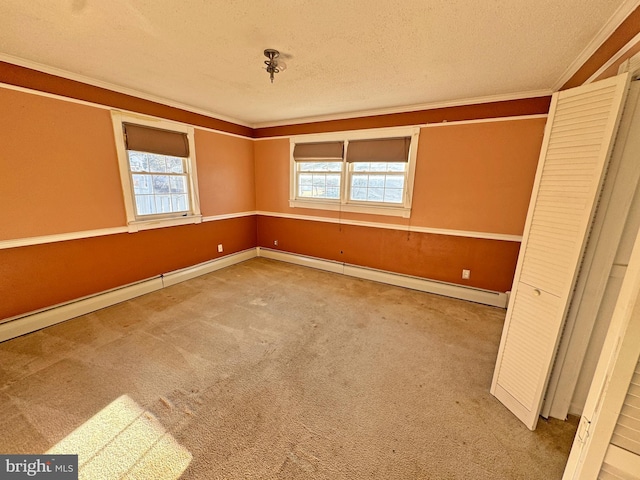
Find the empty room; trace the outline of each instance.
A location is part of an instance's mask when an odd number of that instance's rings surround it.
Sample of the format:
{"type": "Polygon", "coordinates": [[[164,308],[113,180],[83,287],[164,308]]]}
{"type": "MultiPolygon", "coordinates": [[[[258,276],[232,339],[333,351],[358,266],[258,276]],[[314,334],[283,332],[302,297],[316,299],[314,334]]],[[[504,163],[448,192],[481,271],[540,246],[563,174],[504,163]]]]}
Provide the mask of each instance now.
{"type": "Polygon", "coordinates": [[[492,1],[473,0],[206,2],[60,0],[0,1],[0,312],[0,478],[119,479],[640,479],[640,2],[636,0],[492,1]]]}

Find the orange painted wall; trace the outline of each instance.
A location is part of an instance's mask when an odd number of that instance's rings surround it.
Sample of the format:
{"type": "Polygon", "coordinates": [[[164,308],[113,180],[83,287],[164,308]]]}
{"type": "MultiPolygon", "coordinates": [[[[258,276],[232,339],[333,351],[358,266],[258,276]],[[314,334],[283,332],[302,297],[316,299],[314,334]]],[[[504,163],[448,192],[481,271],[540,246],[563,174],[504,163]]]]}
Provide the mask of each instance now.
{"type": "MultiPolygon", "coordinates": [[[[111,117],[108,110],[0,87],[0,130],[0,164],[3,186],[0,192],[0,241],[125,226],[126,219],[111,117]]],[[[0,250],[0,320],[182,268],[219,257],[217,244],[224,244],[224,255],[256,246],[256,216],[144,231],[0,250]]],[[[196,155],[202,216],[213,216],[255,210],[253,141],[196,128],[196,155]]]]}
{"type": "Polygon", "coordinates": [[[258,245],[331,260],[497,291],[510,290],[519,248],[519,242],[419,233],[383,228],[346,225],[341,220],[352,220],[408,226],[516,235],[522,234],[544,132],[545,118],[483,122],[421,128],[418,150],[412,212],[411,219],[289,207],[289,138],[255,141],[256,203],[258,211],[279,214],[331,218],[339,223],[279,218],[275,216],[260,216],[258,222],[258,245]],[[461,280],[462,268],[472,270],[471,280],[461,280]]]}
{"type": "MultiPolygon", "coordinates": [[[[253,129],[0,61],[1,82],[229,132],[246,137],[231,137],[196,128],[196,145],[202,213],[207,216],[255,210],[393,224],[511,234],[521,234],[544,125],[544,119],[482,123],[422,129],[412,219],[289,208],[289,138],[251,142],[247,139],[318,132],[506,117],[548,112],[549,97],[544,97],[323,122],[253,129]]],[[[282,250],[360,265],[499,291],[509,290],[520,243],[480,239],[262,216],[237,219],[0,250],[0,320],[218,257],[215,245],[223,242],[226,254],[259,245],[272,248],[276,238],[282,250]],[[459,278],[462,267],[473,270],[470,281],[459,278]]],[[[126,225],[109,111],[0,88],[0,163],[4,188],[0,190],[0,240],[4,240],[126,225]]],[[[639,31],[640,8],[635,11],[562,88],[582,83],[639,31]]],[[[600,77],[614,75],[619,62],[639,50],[637,45],[625,56],[600,77]]]]}
{"type": "Polygon", "coordinates": [[[249,211],[254,211],[256,206],[255,195],[255,185],[253,141],[249,139],[236,137],[203,130],[195,129],[195,135],[196,155],[198,168],[198,177],[201,209],[203,216],[210,216],[249,211]]]}
{"type": "Polygon", "coordinates": [[[155,102],[76,81],[5,62],[0,60],[0,82],[11,85],[22,87],[107,106],[158,117],[235,134],[251,137],[254,132],[252,128],[155,102]]]}
{"type": "Polygon", "coordinates": [[[256,241],[256,222],[253,216],[206,223],[128,233],[0,250],[0,319],[10,317],[159,275],[235,252],[255,247],[256,241]],[[217,253],[217,246],[221,242],[225,247],[225,253],[217,253]]]}
{"type": "Polygon", "coordinates": [[[361,266],[502,292],[510,290],[512,282],[520,243],[516,242],[490,240],[429,234],[310,221],[274,217],[258,216],[258,246],[361,266]],[[470,280],[461,280],[462,268],[472,270],[470,280]],[[278,240],[278,247],[274,246],[274,240],[278,240]]]}
{"type": "Polygon", "coordinates": [[[406,112],[341,119],[289,125],[259,128],[254,131],[254,138],[263,138],[318,133],[400,126],[408,126],[435,123],[509,117],[536,114],[544,114],[548,112],[551,99],[550,96],[539,97],[464,105],[406,112]]]}
{"type": "Polygon", "coordinates": [[[410,219],[382,216],[289,207],[289,138],[255,141],[256,206],[259,211],[404,225],[517,235],[522,234],[546,122],[545,117],[519,120],[499,121],[421,128],[418,150],[412,214],[410,219]]]}
{"type": "Polygon", "coordinates": [[[439,228],[518,235],[522,235],[546,123],[545,117],[526,120],[502,121],[423,128],[420,133],[411,225],[439,228]]]}
{"type": "Polygon", "coordinates": [[[0,240],[20,238],[120,226],[125,225],[125,209],[121,199],[122,193],[110,114],[105,110],[31,94],[0,88],[0,132],[0,167],[2,182],[0,192],[0,240]]]}

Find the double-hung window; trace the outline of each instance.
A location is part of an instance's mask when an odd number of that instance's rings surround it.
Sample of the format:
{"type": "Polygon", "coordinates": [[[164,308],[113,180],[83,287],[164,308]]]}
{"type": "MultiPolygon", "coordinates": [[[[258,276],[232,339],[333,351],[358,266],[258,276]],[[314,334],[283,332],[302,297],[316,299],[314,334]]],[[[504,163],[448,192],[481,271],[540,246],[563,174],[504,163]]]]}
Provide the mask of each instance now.
{"type": "Polygon", "coordinates": [[[364,140],[355,140],[348,143],[347,157],[349,185],[349,202],[364,202],[381,205],[403,205],[406,191],[411,136],[395,138],[364,140]]]}
{"type": "Polygon", "coordinates": [[[296,196],[301,199],[311,199],[340,200],[343,171],[343,142],[326,142],[322,143],[315,143],[297,144],[294,149],[296,186],[297,191],[296,196]]]}
{"type": "Polygon", "coordinates": [[[402,128],[371,131],[345,132],[338,134],[322,134],[291,138],[291,183],[290,206],[298,207],[410,217],[419,128],[402,128]]]}
{"type": "Polygon", "coordinates": [[[124,115],[119,112],[113,112],[113,119],[126,209],[130,231],[188,223],[199,223],[201,219],[198,202],[193,135],[192,127],[165,121],[124,115]]]}

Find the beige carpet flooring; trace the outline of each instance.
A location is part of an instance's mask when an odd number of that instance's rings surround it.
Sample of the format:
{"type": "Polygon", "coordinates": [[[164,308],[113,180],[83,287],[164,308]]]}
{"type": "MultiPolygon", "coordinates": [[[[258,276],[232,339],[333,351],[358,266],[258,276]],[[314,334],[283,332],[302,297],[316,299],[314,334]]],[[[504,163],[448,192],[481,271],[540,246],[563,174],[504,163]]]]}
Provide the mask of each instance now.
{"type": "Polygon", "coordinates": [[[561,479],[577,422],[540,421],[536,431],[530,432],[488,392],[505,314],[503,310],[259,258],[0,344],[0,453],[40,453],[48,451],[80,454],[81,478],[224,479],[561,479]]]}

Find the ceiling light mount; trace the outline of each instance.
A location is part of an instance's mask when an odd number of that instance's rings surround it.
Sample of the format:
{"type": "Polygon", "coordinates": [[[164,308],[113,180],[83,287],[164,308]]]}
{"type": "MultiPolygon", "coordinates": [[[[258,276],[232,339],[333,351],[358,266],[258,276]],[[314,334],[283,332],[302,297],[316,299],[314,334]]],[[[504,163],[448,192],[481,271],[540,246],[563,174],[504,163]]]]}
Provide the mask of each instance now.
{"type": "Polygon", "coordinates": [[[264,62],[266,66],[266,70],[270,75],[271,84],[274,80],[274,74],[282,71],[286,69],[286,65],[280,58],[280,51],[273,49],[264,49],[264,55],[269,59],[264,62]]]}

